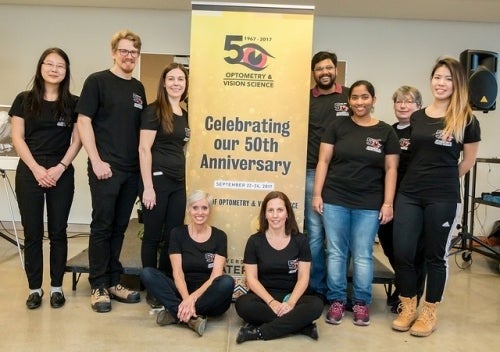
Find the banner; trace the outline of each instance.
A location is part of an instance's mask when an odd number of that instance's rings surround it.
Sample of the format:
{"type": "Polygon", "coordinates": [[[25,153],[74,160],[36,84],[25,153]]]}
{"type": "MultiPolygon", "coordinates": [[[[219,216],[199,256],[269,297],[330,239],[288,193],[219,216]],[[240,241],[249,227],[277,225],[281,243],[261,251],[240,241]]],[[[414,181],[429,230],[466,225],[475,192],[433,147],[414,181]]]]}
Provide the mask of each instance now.
{"type": "MultiPolygon", "coordinates": [[[[225,231],[228,236],[228,256],[226,271],[238,281],[243,277],[243,253],[248,236],[256,232],[261,202],[267,193],[275,189],[286,193],[292,202],[299,226],[303,226],[306,158],[313,23],[313,7],[248,4],[192,2],[189,96],[189,120],[191,136],[187,151],[187,168],[186,172],[188,192],[197,189],[206,190],[214,196],[211,224],[225,231]]],[[[245,289],[238,285],[235,294],[245,289]]]]}

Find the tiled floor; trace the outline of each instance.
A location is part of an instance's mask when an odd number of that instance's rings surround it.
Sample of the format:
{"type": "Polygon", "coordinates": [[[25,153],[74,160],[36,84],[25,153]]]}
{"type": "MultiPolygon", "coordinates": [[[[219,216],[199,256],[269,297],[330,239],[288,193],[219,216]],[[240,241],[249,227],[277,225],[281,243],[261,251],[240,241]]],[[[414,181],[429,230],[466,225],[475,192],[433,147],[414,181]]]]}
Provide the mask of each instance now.
{"type": "MultiPolygon", "coordinates": [[[[374,301],[371,308],[371,326],[359,327],[352,325],[349,312],[340,326],[327,325],[322,318],[318,322],[320,337],[316,342],[304,336],[293,336],[277,340],[248,342],[239,345],[235,344],[235,336],[242,322],[236,314],[233,307],[221,318],[209,320],[204,336],[199,338],[192,330],[178,326],[158,327],[143,295],[141,303],[128,305],[113,301],[112,312],[103,314],[94,313],[90,307],[88,276],[83,274],[76,291],[71,290],[71,274],[66,274],[64,287],[67,303],[62,309],[51,309],[47,293],[41,308],[31,311],[26,308],[25,303],[28,293],[26,278],[22,269],[16,247],[0,237],[0,275],[2,286],[0,293],[0,351],[9,351],[131,351],[328,351],[441,351],[465,352],[498,350],[500,345],[500,276],[497,262],[476,253],[472,254],[473,262],[469,268],[461,269],[463,263],[460,255],[450,257],[450,275],[445,298],[440,307],[438,330],[428,338],[415,338],[406,333],[393,332],[390,327],[393,316],[385,305],[385,293],[382,285],[374,285],[374,301]]],[[[70,239],[69,258],[87,247],[87,238],[70,239]]],[[[45,270],[44,287],[45,292],[50,290],[47,266],[45,270]]],[[[380,247],[375,245],[376,256],[383,258],[380,247]]],[[[48,254],[48,241],[44,248],[48,254]]]]}

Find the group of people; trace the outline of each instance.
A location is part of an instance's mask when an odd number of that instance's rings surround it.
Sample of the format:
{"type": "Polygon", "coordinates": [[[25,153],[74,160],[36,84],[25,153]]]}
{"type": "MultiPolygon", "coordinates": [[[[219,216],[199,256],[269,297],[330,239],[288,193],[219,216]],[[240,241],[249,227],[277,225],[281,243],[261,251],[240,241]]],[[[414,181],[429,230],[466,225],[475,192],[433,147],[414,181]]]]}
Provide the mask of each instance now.
{"type": "Polygon", "coordinates": [[[376,100],[375,89],[371,83],[364,80],[356,81],[349,89],[336,83],[337,57],[334,53],[320,52],[313,57],[311,68],[316,85],[311,91],[310,104],[308,155],[307,167],[305,227],[312,253],[311,288],[329,304],[325,322],[340,325],[347,309],[353,310],[353,324],[363,326],[370,324],[369,306],[372,299],[373,259],[373,242],[378,232],[383,249],[396,273],[396,293],[387,299],[392,311],[398,315],[391,325],[395,331],[408,331],[415,336],[429,336],[437,327],[437,307],[443,296],[447,275],[447,251],[460,209],[460,177],[467,173],[475,163],[480,139],[480,126],[469,105],[467,80],[463,67],[455,58],[439,57],[430,73],[431,91],[434,99],[431,105],[423,109],[421,93],[415,87],[401,86],[393,95],[394,111],[398,121],[392,127],[372,116],[376,100]],[[352,298],[348,296],[347,273],[351,261],[353,270],[352,298]],[[424,298],[421,310],[416,312],[420,298],[424,298]]]}
{"type": "MultiPolygon", "coordinates": [[[[340,325],[346,310],[352,309],[354,325],[367,326],[370,322],[369,306],[372,300],[373,244],[376,234],[396,273],[396,294],[388,300],[397,316],[391,325],[394,330],[411,332],[415,336],[427,336],[435,330],[437,307],[442,298],[447,277],[447,249],[460,204],[459,180],[474,164],[480,139],[480,126],[469,105],[465,72],[458,61],[447,57],[438,59],[431,73],[432,104],[422,110],[422,96],[416,88],[402,85],[393,95],[394,111],[399,122],[391,126],[372,115],[376,99],[374,86],[366,80],[355,81],[349,89],[337,83],[337,56],[325,50],[314,55],[310,68],[316,84],[310,93],[305,204],[305,234],[301,234],[288,195],[276,190],[266,195],[260,208],[258,231],[248,239],[243,256],[248,292],[237,299],[234,307],[246,324],[238,331],[237,342],[274,339],[294,332],[318,339],[316,321],[322,314],[324,302],[329,304],[325,322],[340,325]],[[353,275],[352,298],[348,294],[346,274],[352,261],[353,275]],[[420,313],[416,312],[420,299],[424,299],[420,313]]],[[[47,211],[47,229],[50,242],[50,305],[56,309],[66,304],[62,284],[67,256],[67,223],[74,192],[74,170],[72,162],[83,145],[88,155],[88,175],[92,204],[89,244],[89,277],[92,309],[97,312],[110,312],[112,299],[126,303],[139,303],[141,294],[124,286],[120,280],[123,269],[119,257],[131,212],[138,195],[142,203],[144,226],[141,281],[147,290],[147,302],[153,307],[162,307],[156,318],[158,325],[185,324],[202,336],[208,316],[224,314],[231,304],[235,281],[223,271],[227,255],[227,234],[208,223],[213,201],[208,193],[196,190],[186,197],[185,170],[185,147],[191,136],[184,102],[188,91],[188,72],[180,63],[169,64],[160,75],[155,102],[147,105],[144,85],[132,76],[142,46],[139,35],[126,30],[115,33],[111,41],[112,68],[89,75],[78,98],[69,92],[70,62],[64,50],[49,47],[39,58],[31,90],[19,93],[11,107],[13,143],[20,157],[16,175],[16,190],[25,238],[25,267],[30,291],[26,304],[30,310],[42,305],[44,207],[47,211]],[[190,223],[184,225],[185,209],[190,223]]]]}

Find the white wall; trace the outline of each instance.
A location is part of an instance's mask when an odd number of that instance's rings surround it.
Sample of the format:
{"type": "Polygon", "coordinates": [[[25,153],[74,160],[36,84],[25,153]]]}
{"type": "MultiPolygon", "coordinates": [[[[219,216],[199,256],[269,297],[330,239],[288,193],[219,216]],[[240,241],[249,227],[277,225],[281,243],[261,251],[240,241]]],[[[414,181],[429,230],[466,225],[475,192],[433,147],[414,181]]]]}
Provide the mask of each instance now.
{"type": "MultiPolygon", "coordinates": [[[[143,41],[143,52],[178,54],[189,54],[190,28],[190,12],[157,11],[147,10],[22,6],[0,5],[0,104],[10,104],[17,93],[25,89],[34,73],[35,66],[41,52],[49,46],[60,46],[70,55],[73,80],[72,91],[78,95],[85,79],[91,73],[111,66],[109,43],[111,35],[119,29],[128,28],[140,34],[143,41]]],[[[422,91],[425,104],[430,103],[429,80],[430,71],[436,58],[444,54],[458,57],[463,50],[476,49],[500,52],[500,24],[424,21],[414,21],[319,17],[315,17],[313,51],[331,50],[337,53],[339,59],[347,61],[347,85],[358,79],[369,79],[375,86],[378,99],[374,116],[389,122],[393,121],[391,98],[393,91],[402,84],[414,85],[422,91]]],[[[90,200],[86,172],[86,153],[82,150],[75,163],[77,174],[75,201],[70,216],[70,223],[81,223],[86,224],[90,222],[90,200]]],[[[500,130],[500,101],[498,101],[499,109],[488,114],[478,113],[483,133],[479,157],[500,157],[495,141],[500,130]]],[[[492,168],[488,184],[481,185],[484,191],[500,187],[498,171],[492,168]]],[[[10,220],[10,215],[4,199],[3,185],[0,185],[0,220],[10,220]]],[[[500,212],[491,209],[482,216],[487,224],[500,218],[500,212]]],[[[13,183],[14,174],[9,171],[9,177],[13,183]]]]}

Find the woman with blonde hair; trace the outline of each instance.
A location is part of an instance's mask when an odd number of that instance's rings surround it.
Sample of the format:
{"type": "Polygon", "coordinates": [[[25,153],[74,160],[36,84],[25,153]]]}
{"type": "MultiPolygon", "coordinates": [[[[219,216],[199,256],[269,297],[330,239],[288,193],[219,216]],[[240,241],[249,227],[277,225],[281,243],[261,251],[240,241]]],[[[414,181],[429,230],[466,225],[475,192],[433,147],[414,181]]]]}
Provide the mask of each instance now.
{"type": "Polygon", "coordinates": [[[435,100],[431,105],[414,113],[411,117],[411,160],[396,197],[394,227],[394,251],[396,266],[396,279],[400,292],[399,316],[392,322],[392,329],[399,331],[408,331],[415,336],[428,336],[435,330],[437,321],[437,307],[442,298],[447,278],[447,254],[451,235],[456,228],[456,221],[460,208],[460,178],[469,171],[475,162],[480,139],[480,130],[479,123],[473,114],[469,102],[468,88],[464,69],[458,61],[449,57],[438,58],[431,74],[431,90],[435,100]],[[415,267],[415,257],[418,243],[422,243],[427,271],[427,282],[424,302],[420,314],[417,315],[417,271],[415,267]]]}
{"type": "Polygon", "coordinates": [[[227,235],[222,230],[210,225],[208,221],[211,212],[213,199],[208,193],[199,190],[189,194],[187,210],[190,220],[189,225],[182,225],[173,229],[170,236],[169,253],[173,271],[173,279],[156,268],[145,267],[141,274],[141,279],[146,289],[152,293],[165,308],[158,313],[156,323],[161,326],[183,323],[195,331],[198,335],[202,336],[206,326],[206,316],[220,316],[230,307],[234,286],[234,281],[232,277],[224,273],[224,269],[227,256],[227,235]]]}

